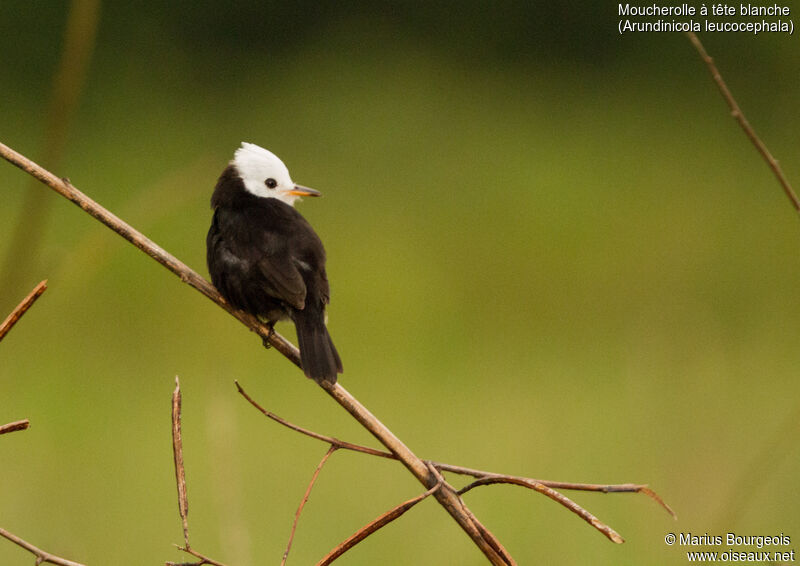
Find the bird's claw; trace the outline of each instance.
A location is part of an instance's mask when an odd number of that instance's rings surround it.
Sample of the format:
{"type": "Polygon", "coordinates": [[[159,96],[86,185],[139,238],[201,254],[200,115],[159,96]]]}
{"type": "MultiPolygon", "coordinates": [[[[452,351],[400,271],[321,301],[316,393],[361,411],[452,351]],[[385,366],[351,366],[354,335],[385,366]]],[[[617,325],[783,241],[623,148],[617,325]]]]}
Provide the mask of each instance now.
{"type": "Polygon", "coordinates": [[[270,342],[275,333],[274,328],[274,323],[268,323],[267,325],[269,329],[267,336],[263,337],[262,340],[263,344],[266,349],[270,349],[272,346],[270,342]]]}

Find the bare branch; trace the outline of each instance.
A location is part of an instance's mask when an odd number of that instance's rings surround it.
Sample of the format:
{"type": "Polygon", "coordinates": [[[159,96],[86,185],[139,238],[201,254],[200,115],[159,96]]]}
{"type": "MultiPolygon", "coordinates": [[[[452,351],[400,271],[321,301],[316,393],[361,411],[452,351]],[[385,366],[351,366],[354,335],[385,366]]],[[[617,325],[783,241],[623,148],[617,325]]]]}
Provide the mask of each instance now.
{"type": "Polygon", "coordinates": [[[178,375],[175,379],[176,386],[172,396],[172,433],[174,461],[178,494],[179,511],[182,521],[184,540],[186,547],[189,548],[188,517],[188,503],[186,483],[182,449],[181,424],[181,394],[178,375]]]}
{"type": "MultiPolygon", "coordinates": [[[[625,540],[612,528],[601,521],[585,509],[555,489],[562,489],[611,493],[642,493],[653,499],[675,518],[675,513],[655,492],[645,485],[635,484],[592,484],[551,481],[513,476],[432,461],[427,461],[430,470],[437,478],[437,482],[456,492],[461,502],[460,496],[478,486],[502,483],[527,487],[548,496],[582,518],[612,541],[620,544],[625,540]],[[454,490],[440,475],[441,470],[479,478],[459,491],[454,490]]],[[[266,416],[284,426],[307,436],[329,443],[334,446],[354,451],[386,458],[397,458],[392,454],[322,435],[298,426],[266,410],[246,393],[236,380],[237,390],[245,399],[266,416]]],[[[463,511],[470,519],[474,526],[490,544],[497,554],[504,558],[508,564],[513,563],[513,559],[492,533],[487,529],[480,522],[462,502],[463,511]]]]}
{"type": "MultiPolygon", "coordinates": [[[[277,333],[273,332],[253,316],[235,309],[228,305],[213,286],[197,273],[136,230],[75,188],[69,181],[59,178],[24,156],[0,142],[0,156],[29,174],[78,206],[114,231],[178,276],[183,282],[187,283],[223,308],[260,336],[293,363],[300,367],[299,353],[296,347],[277,333]]],[[[424,462],[420,459],[395,435],[362,404],[338,383],[334,384],[324,381],[318,384],[401,461],[412,474],[427,488],[433,487],[436,481],[424,462]]],[[[458,497],[452,490],[446,488],[435,491],[434,496],[492,563],[497,566],[509,564],[493,548],[465,513],[458,497]]]]}
{"type": "Polygon", "coordinates": [[[227,566],[222,563],[201,554],[188,546],[181,547],[176,545],[178,549],[191,555],[199,559],[199,561],[186,563],[165,562],[165,566],[201,566],[205,565],[220,566],[227,566]]]}
{"type": "Polygon", "coordinates": [[[487,539],[495,550],[510,564],[516,566],[516,563],[505,548],[491,531],[486,528],[469,509],[464,503],[463,507],[464,511],[470,518],[479,530],[487,539]]]}
{"type": "Polygon", "coordinates": [[[225,565],[201,554],[190,547],[188,527],[188,500],[182,449],[181,416],[182,400],[178,375],[175,379],[175,388],[172,395],[172,435],[174,460],[178,495],[179,511],[182,521],[184,540],[184,547],[175,545],[182,551],[199,558],[200,562],[184,563],[165,562],[166,566],[200,566],[206,564],[221,566],[225,565]]]}
{"type": "Polygon", "coordinates": [[[60,566],[85,566],[82,564],[68,560],[51,554],[33,545],[0,527],[0,535],[28,551],[36,557],[36,564],[48,563],[60,566]]]}
{"type": "Polygon", "coordinates": [[[479,485],[488,485],[492,483],[515,483],[522,486],[524,482],[537,483],[555,489],[609,493],[641,493],[651,498],[670,514],[673,518],[677,519],[675,512],[657,493],[646,485],[629,483],[623,484],[593,484],[543,480],[495,473],[442,463],[432,462],[440,470],[479,478],[479,480],[461,489],[458,493],[462,494],[479,485]],[[489,481],[495,478],[500,481],[489,481]]]}
{"type": "Polygon", "coordinates": [[[511,484],[526,487],[534,490],[547,496],[565,507],[582,518],[612,541],[619,544],[623,543],[624,539],[613,529],[602,522],[589,512],[573,501],[557,491],[539,482],[526,479],[509,476],[496,476],[479,479],[458,491],[460,496],[474,488],[482,485],[505,484],[511,484]]]}
{"type": "Polygon", "coordinates": [[[43,280],[37,285],[7,317],[0,326],[0,340],[2,340],[15,324],[44,292],[47,287],[47,280],[43,280]]]}
{"type": "MultiPolygon", "coordinates": [[[[514,560],[491,531],[486,528],[468,508],[458,493],[458,500],[462,506],[463,510],[470,520],[486,539],[492,547],[508,564],[516,566],[516,562],[514,560]]],[[[441,485],[445,486],[454,491],[455,490],[445,479],[439,470],[431,463],[427,462],[428,467],[441,485]]]]}
{"type": "Polygon", "coordinates": [[[234,382],[239,393],[253,406],[269,418],[290,429],[305,435],[328,443],[335,447],[368,454],[389,459],[398,459],[394,454],[368,447],[347,442],[331,437],[314,432],[291,423],[269,411],[264,408],[244,391],[244,390],[236,379],[234,382]]]}
{"type": "Polygon", "coordinates": [[[17,431],[24,430],[28,428],[30,423],[28,419],[13,422],[0,426],[0,435],[17,431]]]}
{"type": "Polygon", "coordinates": [[[290,536],[281,562],[281,566],[285,565],[291,548],[300,516],[308,499],[321,470],[329,458],[337,448],[336,446],[332,444],[317,466],[314,472],[299,506],[298,506],[292,526],[290,536]]]}
{"type": "Polygon", "coordinates": [[[694,32],[686,32],[689,39],[708,68],[712,77],[729,107],[733,117],[739,124],[747,136],[770,167],[796,211],[800,212],[800,200],[793,190],[788,180],[785,176],[778,162],[758,136],[744,115],[722,77],[715,64],[713,58],[709,56],[701,42],[694,32]]]}
{"type": "Polygon", "coordinates": [[[352,535],[329,552],[323,559],[318,562],[317,566],[326,566],[331,563],[354,546],[378,530],[401,516],[422,500],[436,492],[443,484],[437,483],[434,487],[416,497],[409,500],[399,505],[375,519],[352,535]]]}

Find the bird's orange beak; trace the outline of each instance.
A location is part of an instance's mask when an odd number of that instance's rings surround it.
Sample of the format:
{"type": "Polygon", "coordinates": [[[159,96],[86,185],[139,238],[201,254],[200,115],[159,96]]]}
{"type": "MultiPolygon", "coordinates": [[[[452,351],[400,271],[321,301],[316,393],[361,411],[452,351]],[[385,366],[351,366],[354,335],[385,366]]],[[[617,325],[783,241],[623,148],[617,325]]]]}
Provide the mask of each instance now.
{"type": "Polygon", "coordinates": [[[296,196],[305,197],[303,196],[317,197],[322,196],[320,192],[310,188],[299,185],[295,185],[292,190],[287,191],[287,194],[296,196]]]}

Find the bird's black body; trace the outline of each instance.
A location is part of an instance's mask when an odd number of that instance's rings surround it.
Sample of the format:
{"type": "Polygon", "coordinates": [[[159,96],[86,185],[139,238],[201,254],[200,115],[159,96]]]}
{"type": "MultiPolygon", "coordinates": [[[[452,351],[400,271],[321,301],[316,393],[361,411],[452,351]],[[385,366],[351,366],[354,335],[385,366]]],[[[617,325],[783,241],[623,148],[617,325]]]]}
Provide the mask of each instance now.
{"type": "Polygon", "coordinates": [[[295,323],[303,370],[313,380],[334,382],[342,369],[342,364],[325,325],[325,307],[329,301],[329,286],[325,269],[325,252],[321,241],[308,222],[291,206],[276,198],[263,198],[246,191],[235,165],[230,165],[223,172],[217,184],[211,200],[214,216],[207,238],[207,262],[213,284],[231,305],[272,322],[288,317],[295,323]]]}

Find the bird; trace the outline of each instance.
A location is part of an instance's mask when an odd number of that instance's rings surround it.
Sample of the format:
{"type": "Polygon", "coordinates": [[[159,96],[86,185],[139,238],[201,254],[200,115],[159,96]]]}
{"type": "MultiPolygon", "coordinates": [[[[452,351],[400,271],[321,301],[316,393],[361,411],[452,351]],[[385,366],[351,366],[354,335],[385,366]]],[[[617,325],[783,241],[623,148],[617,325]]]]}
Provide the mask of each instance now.
{"type": "Polygon", "coordinates": [[[322,242],[307,220],[293,206],[300,197],[319,197],[321,192],[294,183],[286,166],[275,154],[255,144],[243,142],[218,179],[211,198],[213,217],[206,241],[208,270],[214,285],[227,302],[234,307],[256,316],[270,326],[270,333],[278,320],[291,319],[296,329],[302,368],[306,376],[318,382],[336,383],[338,374],[343,372],[341,359],[327,329],[326,306],[329,302],[330,292],[326,271],[326,254],[322,242]]]}

